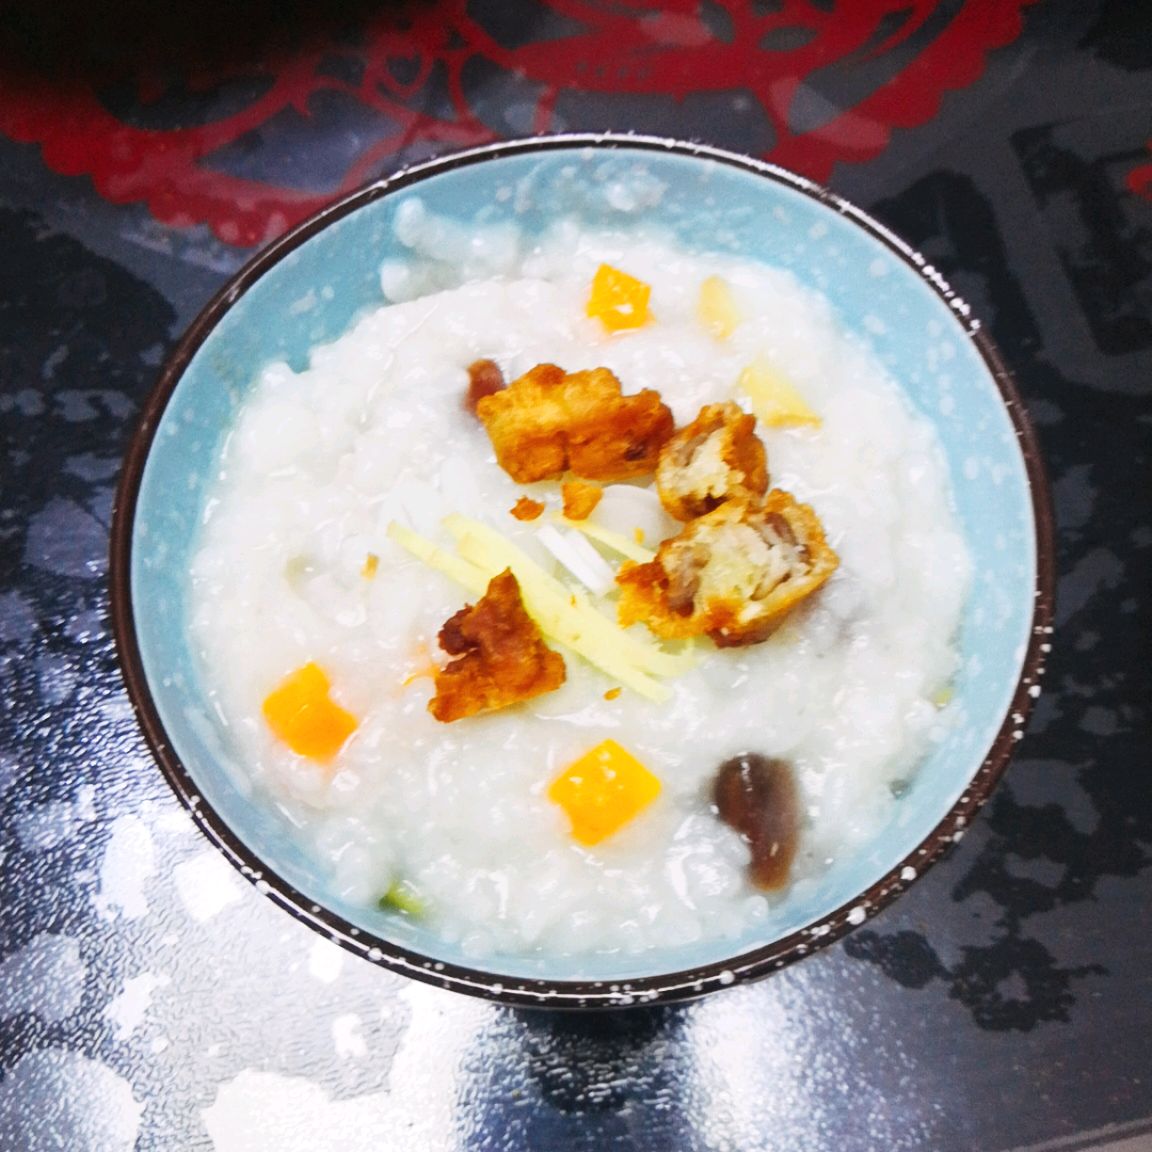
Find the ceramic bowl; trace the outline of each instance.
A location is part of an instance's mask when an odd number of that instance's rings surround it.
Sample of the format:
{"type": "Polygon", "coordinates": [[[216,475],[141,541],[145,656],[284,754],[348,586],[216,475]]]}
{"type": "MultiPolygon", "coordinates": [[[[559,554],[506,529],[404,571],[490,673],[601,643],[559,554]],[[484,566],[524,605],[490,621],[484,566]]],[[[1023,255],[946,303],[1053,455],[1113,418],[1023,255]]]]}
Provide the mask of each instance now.
{"type": "Polygon", "coordinates": [[[533,139],[477,149],[407,169],[335,204],[262,251],[216,296],[180,342],[163,370],[127,456],[112,529],[114,625],[129,692],[161,769],[202,830],[261,891],[301,920],[366,960],[433,984],[518,1005],[585,1008],[686,999],[761,976],[816,950],[877,913],[961,836],[1002,772],[1035,694],[1050,633],[1052,549],[1046,490],[1034,439],[1008,371],[969,308],[925,261],[877,222],[822,188],[765,163],[701,146],[642,137],[569,136],[533,139]],[[398,209],[416,194],[429,209],[465,224],[512,221],[532,233],[564,213],[598,225],[639,218],[666,227],[690,247],[732,253],[784,267],[829,297],[843,326],[867,342],[939,434],[976,575],[958,639],[961,659],[951,706],[962,720],[925,760],[888,821],[861,850],[838,860],[803,896],[788,897],[765,927],[736,942],[577,960],[506,954],[478,964],[406,919],[342,902],[272,808],[255,800],[231,761],[227,734],[209,707],[186,629],[189,561],[221,442],[262,366],[277,358],[302,367],[311,346],[339,337],[361,310],[381,303],[380,267],[400,255],[392,226],[398,209]]]}

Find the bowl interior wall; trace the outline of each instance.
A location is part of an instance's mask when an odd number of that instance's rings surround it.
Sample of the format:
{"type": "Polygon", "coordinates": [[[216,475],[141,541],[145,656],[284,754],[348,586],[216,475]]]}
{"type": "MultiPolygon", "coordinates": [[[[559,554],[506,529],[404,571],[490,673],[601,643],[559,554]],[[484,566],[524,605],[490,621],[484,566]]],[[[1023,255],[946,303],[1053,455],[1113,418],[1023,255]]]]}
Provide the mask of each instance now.
{"type": "Polygon", "coordinates": [[[196,792],[276,875],[358,927],[440,960],[523,977],[557,976],[556,961],[534,956],[502,956],[477,964],[414,925],[338,901],[273,809],[254,798],[211,704],[186,632],[187,574],[216,458],[234,416],[264,364],[279,358],[303,368],[311,346],[338,338],[361,311],[382,304],[378,274],[381,261],[405,256],[392,230],[399,205],[417,195],[428,209],[472,226],[512,221],[532,235],[558,215],[572,214],[591,226],[632,227],[638,222],[667,229],[688,247],[737,254],[787,268],[831,299],[841,324],[869,344],[911,400],[937,427],[976,574],[959,638],[962,660],[951,707],[957,719],[949,737],[929,755],[889,821],[860,853],[836,861],[819,881],[789,895],[772,919],[771,933],[640,957],[592,957],[563,965],[565,978],[620,979],[693,967],[754,949],[820,919],[854,899],[917,848],[965,791],[1011,707],[1031,627],[1036,567],[1036,544],[1028,480],[1014,430],[991,372],[956,312],[906,259],[833,206],[794,186],[714,160],[623,147],[612,151],[570,150],[519,154],[456,167],[381,194],[369,194],[275,261],[223,311],[187,365],[159,424],[139,491],[131,572],[135,624],[142,658],[159,716],[196,792]]]}

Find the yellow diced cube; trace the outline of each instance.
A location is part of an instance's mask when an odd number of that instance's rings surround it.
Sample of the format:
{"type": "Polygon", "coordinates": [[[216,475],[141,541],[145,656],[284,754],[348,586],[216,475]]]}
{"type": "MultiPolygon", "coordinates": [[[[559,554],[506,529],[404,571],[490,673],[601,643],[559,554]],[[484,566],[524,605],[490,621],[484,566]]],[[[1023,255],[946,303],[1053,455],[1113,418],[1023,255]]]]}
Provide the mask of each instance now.
{"type": "Polygon", "coordinates": [[[745,393],[751,402],[755,414],[762,424],[769,426],[807,425],[819,426],[822,420],[808,405],[793,384],[762,358],[756,360],[742,371],[736,386],[745,393]]]}
{"type": "Polygon", "coordinates": [[[657,797],[662,784],[641,762],[614,740],[606,739],[568,766],[551,784],[548,793],[550,799],[564,809],[570,819],[573,838],[584,845],[592,846],[610,837],[633,819],[657,797]]]}
{"type": "Polygon", "coordinates": [[[325,672],[313,661],[289,674],[268,696],[263,703],[263,714],[273,733],[295,753],[321,763],[330,763],[359,724],[356,717],[332,700],[330,694],[330,682],[325,672]]]}
{"type": "Polygon", "coordinates": [[[594,275],[586,310],[589,316],[600,319],[606,329],[613,331],[638,328],[650,322],[652,317],[649,307],[651,289],[649,285],[607,264],[601,264],[594,275]]]}
{"type": "Polygon", "coordinates": [[[714,275],[707,278],[702,282],[698,298],[696,314],[699,322],[715,337],[721,341],[729,338],[743,319],[728,282],[720,276],[714,275]]]}

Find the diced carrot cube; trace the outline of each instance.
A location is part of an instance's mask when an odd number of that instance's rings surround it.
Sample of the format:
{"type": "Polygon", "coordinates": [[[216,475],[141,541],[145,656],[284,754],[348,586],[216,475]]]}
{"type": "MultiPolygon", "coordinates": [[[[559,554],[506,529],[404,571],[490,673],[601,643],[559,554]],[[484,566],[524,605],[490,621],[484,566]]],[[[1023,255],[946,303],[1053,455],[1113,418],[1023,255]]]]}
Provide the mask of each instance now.
{"type": "Polygon", "coordinates": [[[607,264],[601,264],[594,276],[586,311],[590,317],[599,318],[609,332],[642,327],[653,319],[648,307],[651,290],[649,285],[607,264]]]}
{"type": "Polygon", "coordinates": [[[660,794],[661,782],[641,762],[614,740],[606,739],[568,766],[551,784],[548,793],[550,799],[564,809],[570,819],[573,838],[590,847],[613,835],[645,809],[660,794]]]}
{"type": "Polygon", "coordinates": [[[268,695],[263,704],[263,714],[273,733],[295,753],[321,763],[330,763],[359,724],[356,717],[332,700],[330,694],[331,685],[327,675],[316,663],[310,662],[290,674],[268,695]]]}

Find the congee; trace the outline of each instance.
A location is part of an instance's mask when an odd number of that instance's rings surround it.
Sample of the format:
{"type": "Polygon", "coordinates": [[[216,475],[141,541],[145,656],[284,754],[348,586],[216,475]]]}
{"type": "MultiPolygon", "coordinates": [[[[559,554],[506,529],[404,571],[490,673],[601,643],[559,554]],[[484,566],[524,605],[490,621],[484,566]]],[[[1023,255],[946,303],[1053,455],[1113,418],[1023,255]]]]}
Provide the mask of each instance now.
{"type": "Polygon", "coordinates": [[[541,239],[506,229],[471,234],[408,199],[394,224],[408,257],[381,267],[381,303],[298,371],[274,362],[256,380],[222,449],[192,567],[191,625],[205,680],[254,793],[281,810],[344,899],[420,920],[469,955],[646,949],[743,935],[886,820],[922,758],[951,722],[947,690],[957,662],[954,638],[971,576],[939,444],[859,335],[842,330],[828,301],[782,269],[692,250],[658,233],[597,231],[562,222],[541,239]]]}

